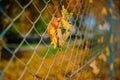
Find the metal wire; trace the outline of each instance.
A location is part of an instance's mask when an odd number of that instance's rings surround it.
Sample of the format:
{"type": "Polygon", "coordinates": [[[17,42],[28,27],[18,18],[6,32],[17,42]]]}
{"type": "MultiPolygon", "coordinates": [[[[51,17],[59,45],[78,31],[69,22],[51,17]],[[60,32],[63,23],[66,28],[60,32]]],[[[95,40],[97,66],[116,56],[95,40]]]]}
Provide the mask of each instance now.
{"type": "MultiPolygon", "coordinates": [[[[62,80],[71,79],[86,67],[95,59],[96,59],[108,44],[106,43],[102,45],[96,44],[94,48],[93,46],[89,51],[90,54],[87,54],[84,49],[85,44],[84,44],[87,39],[88,41],[88,37],[86,35],[90,34],[89,33],[88,31],[89,29],[85,23],[79,19],[82,15],[84,16],[84,20],[86,20],[87,19],[89,14],[92,10],[91,8],[92,4],[90,4],[88,0],[69,0],[68,4],[64,2],[64,0],[35,0],[37,1],[29,0],[29,2],[24,6],[23,7],[19,0],[13,0],[14,4],[17,4],[18,6],[21,10],[19,14],[14,14],[17,15],[17,16],[13,18],[5,11],[4,10],[0,11],[5,18],[10,20],[10,22],[5,28],[0,34],[0,35],[1,38],[6,37],[6,36],[12,27],[22,39],[15,48],[14,50],[11,50],[9,46],[8,45],[9,43],[6,43],[7,45],[1,46],[11,55],[12,55],[5,66],[0,71],[4,74],[3,79],[6,78],[9,80],[9,76],[5,74],[9,69],[14,61],[15,58],[17,63],[18,62],[25,68],[19,68],[23,70],[19,71],[22,72],[14,79],[21,80],[25,78],[23,77],[27,77],[27,73],[31,76],[32,76],[31,80],[33,79],[37,80],[41,79],[40,80],[44,79],[45,80],[52,79],[56,80],[58,79],[58,75],[62,76],[62,80]],[[53,47],[50,43],[48,39],[45,38],[46,34],[48,36],[47,30],[48,28],[47,27],[52,21],[55,17],[55,16],[59,11],[60,13],[62,3],[67,5],[64,5],[66,10],[73,12],[73,16],[74,18],[75,16],[74,22],[75,23],[71,25],[76,29],[75,34],[71,34],[63,47],[63,48],[61,48],[53,49],[53,47]],[[34,46],[28,41],[27,40],[28,37],[32,35],[32,31],[36,32],[35,33],[39,38],[39,40],[35,46],[34,46]],[[39,32],[40,31],[36,28],[36,24],[40,22],[38,21],[41,20],[44,25],[45,29],[43,33],[39,32]],[[23,51],[23,56],[24,55],[27,57],[27,62],[24,62],[21,57],[20,59],[17,55],[19,51],[23,51]],[[22,24],[25,25],[24,28],[28,26],[28,23],[30,28],[24,35],[20,29],[20,28],[22,24]],[[29,11],[31,16],[30,16],[28,15],[25,16],[25,21],[27,21],[27,23],[23,21],[19,21],[19,19],[28,11],[29,11]],[[54,9],[54,7],[57,9],[53,10],[55,12],[53,13],[51,12],[48,7],[49,5],[56,2],[54,1],[58,1],[59,3],[57,4],[51,5],[54,9]],[[37,64],[35,61],[34,63],[38,65],[36,69],[35,65],[31,65],[34,67],[31,69],[29,68],[29,64],[30,66],[35,57],[39,59],[37,59],[37,64]],[[80,32],[83,33],[84,38],[83,39],[82,36],[77,37],[79,36],[76,34],[80,32]],[[43,69],[43,68],[46,70],[44,74],[40,73],[43,69]],[[50,20],[49,18],[47,22],[44,18],[44,17],[50,17],[50,20]],[[70,8],[73,3],[74,1],[75,3],[73,8],[72,6],[72,11],[70,8]],[[23,50],[25,44],[26,44],[28,49],[26,49],[23,50]],[[31,8],[31,6],[35,9],[33,10],[27,8],[31,8]],[[21,24],[19,27],[16,23],[20,23],[21,24]],[[86,63],[86,59],[89,57],[90,57],[86,63]],[[46,43],[44,39],[48,40],[48,44],[47,41],[46,43]],[[31,70],[35,68],[35,72],[31,70]],[[51,60],[47,63],[46,62],[47,60],[51,60]],[[41,5],[40,6],[41,3],[40,2],[45,3],[41,5]],[[79,3],[80,7],[77,7],[79,3]],[[26,56],[28,55],[30,56],[29,58],[26,56]],[[77,9],[77,13],[74,13],[76,11],[77,9]],[[98,49],[98,50],[92,50],[94,49],[98,49]],[[44,56],[40,56],[43,54],[44,54],[44,56]],[[46,50],[46,52],[42,51],[45,50],[46,50]],[[42,5],[44,6],[43,9],[42,6],[42,5]],[[71,37],[76,36],[73,38],[71,37]],[[55,6],[55,5],[57,6],[56,8],[55,6]],[[41,7],[42,9],[41,10],[40,9],[41,7]],[[64,48],[65,46],[65,49],[62,49],[64,48]],[[25,54],[24,54],[25,52],[27,53],[25,54]],[[36,15],[34,16],[31,15],[36,15]],[[82,28],[81,30],[79,29],[82,28]],[[102,47],[99,49],[98,48],[102,47]],[[82,56],[85,55],[84,57],[82,56]],[[60,72],[61,74],[58,73],[60,72]],[[54,68],[54,72],[53,70],[54,68]]],[[[77,80],[79,80],[79,77],[78,77],[74,79],[77,80]]],[[[40,28],[41,26],[43,24],[40,24],[40,28]]],[[[10,35],[13,36],[15,35],[10,35]]],[[[1,53],[4,54],[6,53],[1,53]]]]}

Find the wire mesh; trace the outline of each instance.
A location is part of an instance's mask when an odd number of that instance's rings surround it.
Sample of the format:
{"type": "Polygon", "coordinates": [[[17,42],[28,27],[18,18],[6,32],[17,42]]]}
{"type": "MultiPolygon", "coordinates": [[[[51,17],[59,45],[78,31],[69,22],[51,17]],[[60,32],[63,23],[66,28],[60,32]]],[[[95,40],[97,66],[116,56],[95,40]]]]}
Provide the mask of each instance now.
{"type": "MultiPolygon", "coordinates": [[[[62,80],[71,79],[80,80],[87,79],[91,78],[91,80],[96,77],[94,76],[90,77],[89,74],[94,73],[92,73],[92,69],[88,67],[91,62],[98,58],[98,57],[104,50],[108,45],[109,43],[109,32],[106,28],[105,30],[100,30],[99,27],[98,23],[103,21],[98,17],[102,15],[95,8],[97,2],[96,0],[94,4],[92,0],[28,0],[24,1],[18,0],[10,0],[8,1],[4,0],[0,0],[0,17],[1,21],[0,23],[1,27],[0,34],[0,78],[4,80],[34,80],[32,79],[39,80],[62,80]],[[56,18],[60,18],[62,21],[62,7],[63,5],[66,11],[67,9],[68,14],[72,13],[73,14],[68,20],[64,20],[72,26],[70,30],[70,34],[62,47],[60,47],[58,43],[56,49],[51,43],[50,36],[48,32],[48,27],[52,22],[55,24],[57,23],[52,21],[56,18]],[[88,75],[87,77],[85,76],[87,71],[91,71],[88,75]]],[[[63,31],[61,28],[61,31],[65,32],[65,28],[63,31]]],[[[66,29],[67,25],[65,25],[66,29]]],[[[101,0],[98,2],[103,1],[101,0]]],[[[67,14],[64,15],[67,16],[67,14]]],[[[64,21],[63,24],[65,24],[64,21]]]]}

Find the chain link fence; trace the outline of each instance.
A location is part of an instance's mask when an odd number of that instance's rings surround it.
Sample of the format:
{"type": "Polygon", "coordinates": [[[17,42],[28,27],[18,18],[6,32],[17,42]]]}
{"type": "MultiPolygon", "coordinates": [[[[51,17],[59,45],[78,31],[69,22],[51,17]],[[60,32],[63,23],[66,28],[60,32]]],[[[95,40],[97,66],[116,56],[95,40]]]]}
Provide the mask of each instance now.
{"type": "MultiPolygon", "coordinates": [[[[18,0],[0,0],[0,79],[5,80],[34,80],[32,79],[39,80],[65,80],[69,79],[82,80],[90,80],[105,79],[109,79],[109,68],[108,70],[109,65],[108,61],[109,53],[109,49],[108,47],[110,38],[109,31],[109,25],[110,25],[108,20],[109,12],[107,1],[99,0],[100,1],[90,0],[24,0],[26,1],[18,0]]],[[[119,50],[117,45],[116,49],[119,50]]],[[[120,33],[115,33],[118,34],[120,33]]]]}

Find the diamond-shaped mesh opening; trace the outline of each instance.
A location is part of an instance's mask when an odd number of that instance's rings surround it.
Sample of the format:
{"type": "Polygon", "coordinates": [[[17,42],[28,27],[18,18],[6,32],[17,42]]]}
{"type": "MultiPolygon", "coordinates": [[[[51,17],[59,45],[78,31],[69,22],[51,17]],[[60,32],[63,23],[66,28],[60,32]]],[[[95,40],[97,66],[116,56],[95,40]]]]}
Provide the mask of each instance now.
{"type": "Polygon", "coordinates": [[[19,78],[22,73],[25,66],[16,58],[14,58],[14,61],[13,59],[9,65],[7,63],[8,68],[7,69],[4,73],[4,75],[3,80],[6,79],[13,79],[13,80],[17,78],[19,78]],[[18,71],[19,71],[19,72],[18,73],[18,71]],[[13,76],[15,77],[12,77],[13,76]]]}
{"type": "Polygon", "coordinates": [[[0,19],[1,17],[0,27],[1,25],[0,30],[0,36],[4,36],[3,32],[4,33],[3,31],[8,27],[6,26],[10,25],[10,20],[3,15],[1,13],[0,19]]]}
{"type": "Polygon", "coordinates": [[[6,48],[8,48],[12,51],[14,51],[20,44],[22,40],[21,35],[15,30],[13,26],[12,26],[5,35],[5,44],[6,48]]]}
{"type": "Polygon", "coordinates": [[[18,16],[18,15],[21,11],[21,9],[19,5],[13,0],[8,0],[10,1],[2,1],[1,4],[0,9],[1,7],[1,12],[2,12],[5,17],[6,15],[6,18],[8,18],[12,20],[13,19],[17,16],[18,16]],[[13,16],[13,14],[14,14],[14,15],[13,16]]]}
{"type": "Polygon", "coordinates": [[[35,55],[28,64],[27,68],[28,66],[28,70],[29,70],[34,73],[36,72],[41,64],[41,59],[37,56],[35,55]],[[33,69],[33,67],[34,67],[34,68],[33,69]]]}
{"type": "Polygon", "coordinates": [[[39,11],[43,11],[43,9],[44,9],[46,5],[45,6],[44,0],[35,0],[33,3],[33,4],[37,9],[39,11]]]}
{"type": "Polygon", "coordinates": [[[21,79],[25,80],[29,79],[30,80],[34,80],[34,74],[30,73],[32,72],[25,71],[25,72],[21,79]],[[26,78],[26,76],[27,76],[27,77],[26,78]]]}
{"type": "Polygon", "coordinates": [[[31,31],[33,28],[32,23],[30,23],[30,22],[26,17],[24,14],[14,23],[13,27],[14,25],[14,28],[19,34],[20,35],[24,38],[24,36],[28,35],[31,31]]]}
{"type": "Polygon", "coordinates": [[[21,1],[22,0],[17,0],[19,4],[23,7],[27,5],[30,1],[31,0],[21,1]]]}
{"type": "Polygon", "coordinates": [[[34,28],[33,29],[26,38],[26,43],[28,43],[30,45],[37,45],[41,39],[41,36],[38,31],[34,28]]]}
{"type": "Polygon", "coordinates": [[[61,16],[60,12],[61,6],[59,2],[60,1],[50,1],[49,5],[47,7],[47,9],[46,9],[50,16],[51,14],[51,17],[54,13],[56,17],[60,17],[61,16]]]}
{"type": "Polygon", "coordinates": [[[46,31],[47,27],[47,24],[45,23],[48,23],[48,19],[45,17],[41,18],[43,19],[40,18],[35,25],[35,31],[39,33],[36,33],[41,35],[46,31]]]}
{"type": "Polygon", "coordinates": [[[34,47],[32,47],[36,45],[34,44],[30,44],[25,41],[21,47],[20,46],[20,51],[19,52],[21,53],[22,57],[19,58],[25,65],[29,60],[33,54],[34,51],[34,47]],[[29,46],[29,47],[28,48],[28,46],[29,46]]]}
{"type": "Polygon", "coordinates": [[[43,65],[38,73],[37,72],[36,78],[39,79],[45,79],[46,75],[48,71],[48,69],[43,65]]]}
{"type": "Polygon", "coordinates": [[[24,20],[24,18],[28,17],[26,18],[28,18],[33,22],[38,18],[39,14],[37,10],[36,9],[33,4],[30,4],[26,9],[22,17],[20,18],[23,20],[24,20]],[[32,17],[31,18],[31,16],[32,16],[32,17]],[[22,18],[23,18],[23,19],[22,19],[22,18]]]}

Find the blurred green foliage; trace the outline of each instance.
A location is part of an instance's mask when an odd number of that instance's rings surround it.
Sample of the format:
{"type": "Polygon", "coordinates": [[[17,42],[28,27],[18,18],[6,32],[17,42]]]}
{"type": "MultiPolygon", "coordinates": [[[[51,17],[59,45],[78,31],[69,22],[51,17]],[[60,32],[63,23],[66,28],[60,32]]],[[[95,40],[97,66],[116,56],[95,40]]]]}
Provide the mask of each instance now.
{"type": "Polygon", "coordinates": [[[39,20],[35,25],[35,27],[39,33],[44,33],[47,27],[47,25],[43,22],[45,21],[47,23],[48,23],[48,19],[47,21],[46,17],[43,16],[43,17],[44,21],[42,19],[39,20]]]}
{"type": "MultiPolygon", "coordinates": [[[[50,47],[49,52],[48,49],[43,50],[42,54],[38,54],[41,56],[46,56],[44,55],[50,56],[54,55],[58,52],[61,52],[59,50],[61,49],[58,48],[56,48],[50,47]]],[[[65,46],[64,46],[61,48],[63,52],[64,51],[65,51],[67,47],[65,46]]]]}
{"type": "Polygon", "coordinates": [[[5,36],[8,38],[13,39],[20,38],[21,37],[17,31],[16,31],[14,27],[11,27],[8,31],[5,36]]]}

